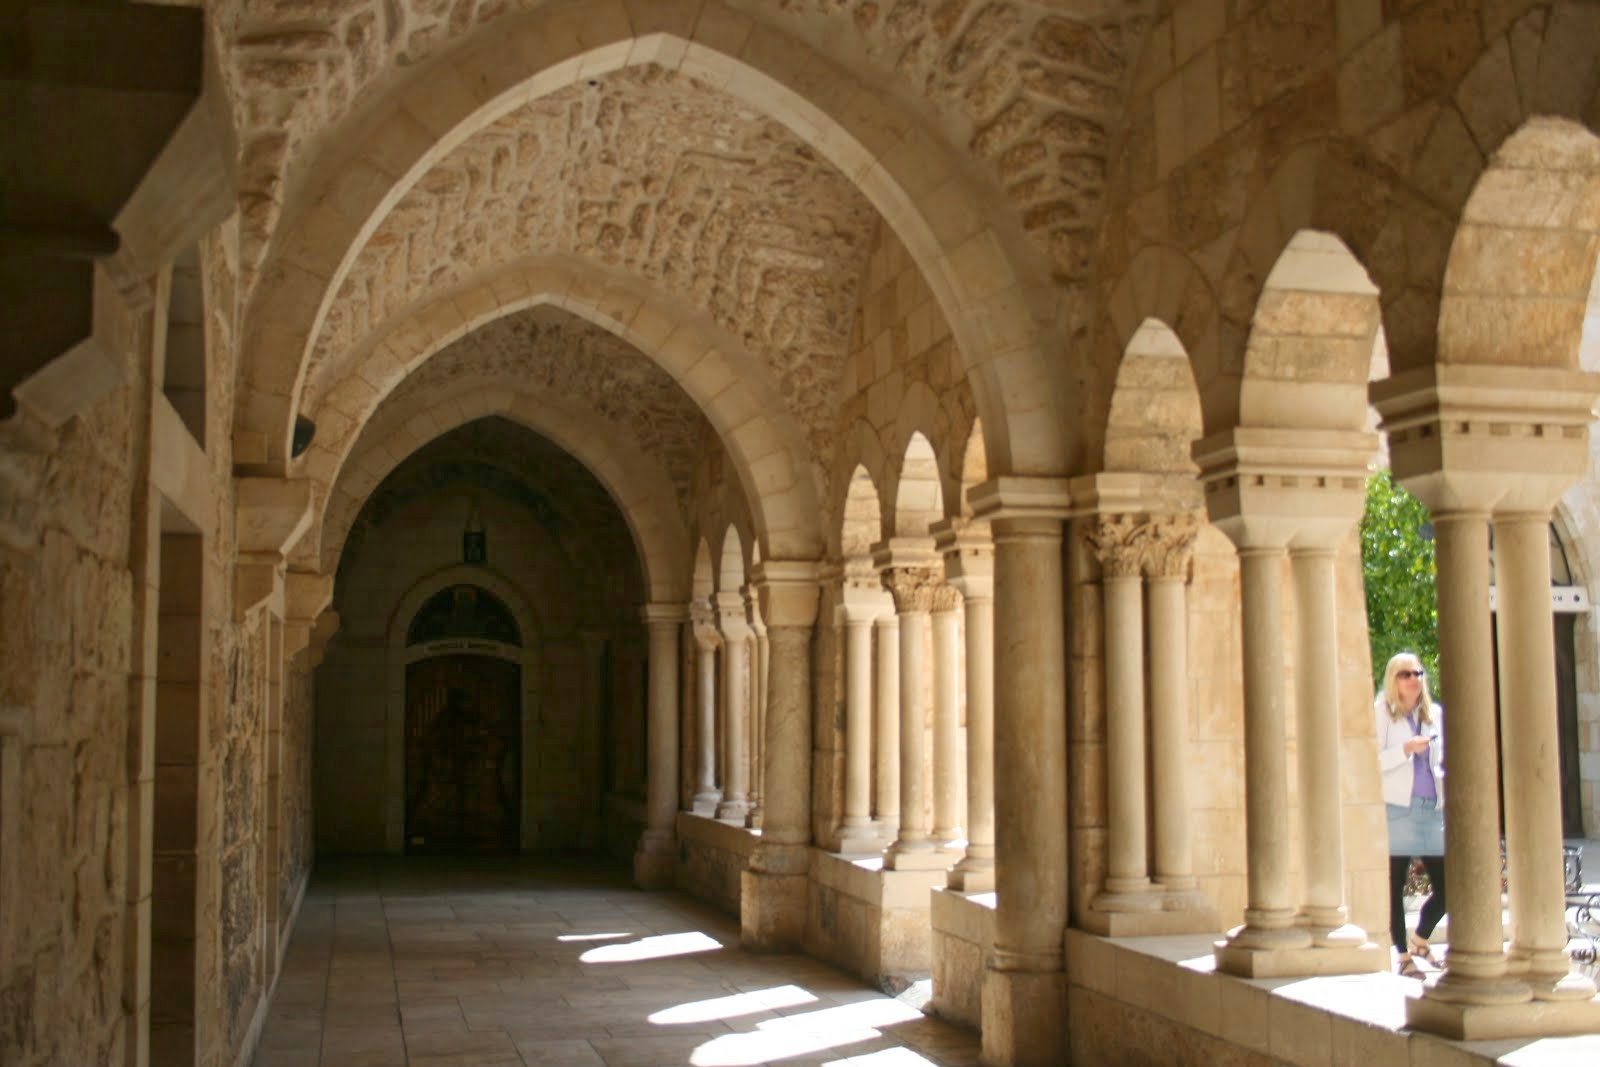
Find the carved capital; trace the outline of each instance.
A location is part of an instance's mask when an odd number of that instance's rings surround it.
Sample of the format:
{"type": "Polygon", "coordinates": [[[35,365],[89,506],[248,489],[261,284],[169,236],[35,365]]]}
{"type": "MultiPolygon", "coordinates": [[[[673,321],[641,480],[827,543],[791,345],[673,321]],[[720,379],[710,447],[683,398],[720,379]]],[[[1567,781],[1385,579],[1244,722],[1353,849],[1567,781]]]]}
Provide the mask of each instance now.
{"type": "Polygon", "coordinates": [[[1085,537],[1099,562],[1106,577],[1137,577],[1142,574],[1150,535],[1147,523],[1138,515],[1124,514],[1099,514],[1086,528],[1085,537]]]}
{"type": "Polygon", "coordinates": [[[938,613],[954,612],[961,609],[963,602],[963,596],[954,585],[947,583],[941,583],[933,590],[931,612],[938,613]]]}
{"type": "Polygon", "coordinates": [[[1195,516],[1188,514],[1168,514],[1154,517],[1151,521],[1152,533],[1146,573],[1155,578],[1186,578],[1199,530],[1199,523],[1195,516]]]}
{"type": "Polygon", "coordinates": [[[944,585],[941,567],[891,567],[882,572],[883,584],[893,597],[897,612],[902,614],[914,612],[926,613],[934,610],[935,592],[944,585]]]}

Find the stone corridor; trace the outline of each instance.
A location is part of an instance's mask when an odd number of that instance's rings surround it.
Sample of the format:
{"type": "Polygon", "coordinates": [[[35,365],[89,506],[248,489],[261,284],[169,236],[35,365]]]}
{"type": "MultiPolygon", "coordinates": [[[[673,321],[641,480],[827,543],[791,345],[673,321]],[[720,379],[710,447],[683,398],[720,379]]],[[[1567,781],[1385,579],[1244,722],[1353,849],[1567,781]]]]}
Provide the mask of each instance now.
{"type": "Polygon", "coordinates": [[[756,1065],[976,1065],[977,1039],[820,962],[793,955],[751,955],[738,948],[738,923],[676,892],[639,892],[619,872],[584,861],[319,860],[253,1062],[258,1067],[348,1067],[474,1065],[756,1065]]]}

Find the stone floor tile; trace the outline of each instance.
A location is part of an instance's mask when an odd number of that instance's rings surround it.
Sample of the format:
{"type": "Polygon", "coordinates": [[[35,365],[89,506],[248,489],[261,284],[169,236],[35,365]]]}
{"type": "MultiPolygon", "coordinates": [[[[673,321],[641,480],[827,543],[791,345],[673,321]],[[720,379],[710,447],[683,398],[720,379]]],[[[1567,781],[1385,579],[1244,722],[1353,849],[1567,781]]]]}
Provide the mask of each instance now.
{"type": "Polygon", "coordinates": [[[568,1040],[542,1041],[530,1040],[517,1042],[516,1046],[526,1067],[601,1067],[605,1062],[587,1040],[568,1040]]]}

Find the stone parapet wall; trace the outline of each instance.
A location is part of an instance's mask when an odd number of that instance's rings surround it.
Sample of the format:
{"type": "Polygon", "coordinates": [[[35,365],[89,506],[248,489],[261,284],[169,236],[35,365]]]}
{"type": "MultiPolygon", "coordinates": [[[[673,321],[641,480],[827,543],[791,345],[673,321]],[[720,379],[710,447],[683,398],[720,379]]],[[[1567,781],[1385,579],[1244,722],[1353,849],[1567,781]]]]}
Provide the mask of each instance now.
{"type": "Polygon", "coordinates": [[[985,962],[994,944],[995,893],[963,894],[952,891],[932,892],[932,964],[933,998],[930,1009],[940,1017],[974,1029],[981,1027],[985,962]]]}
{"type": "Polygon", "coordinates": [[[690,813],[680,812],[677,816],[678,857],[676,869],[676,884],[678,888],[730,915],[739,916],[741,904],[741,877],[760,839],[758,832],[690,813]]]}

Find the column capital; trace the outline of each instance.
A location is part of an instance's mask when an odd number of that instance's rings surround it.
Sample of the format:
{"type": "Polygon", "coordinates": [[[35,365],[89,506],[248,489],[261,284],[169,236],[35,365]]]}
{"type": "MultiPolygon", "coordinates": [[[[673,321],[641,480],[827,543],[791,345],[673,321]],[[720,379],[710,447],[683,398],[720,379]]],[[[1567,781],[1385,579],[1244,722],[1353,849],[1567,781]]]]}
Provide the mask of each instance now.
{"type": "Polygon", "coordinates": [[[658,625],[671,626],[679,625],[690,617],[688,606],[682,603],[666,603],[654,602],[642,605],[640,611],[641,620],[652,626],[658,625]]]}
{"type": "Polygon", "coordinates": [[[1377,437],[1367,432],[1297,428],[1240,426],[1198,441],[1192,447],[1211,521],[1240,548],[1286,547],[1291,541],[1300,544],[1332,543],[1345,535],[1363,512],[1368,468],[1376,452],[1377,437]]]}
{"type": "Polygon", "coordinates": [[[1194,542],[1198,536],[1199,522],[1192,514],[1101,514],[1085,528],[1085,537],[1096,553],[1106,574],[1115,577],[1145,576],[1166,578],[1181,578],[1186,576],[1194,542]]]}
{"type": "Polygon", "coordinates": [[[1370,385],[1370,395],[1389,439],[1391,465],[1396,478],[1434,511],[1549,510],[1587,470],[1589,426],[1600,387],[1600,374],[1556,368],[1451,364],[1418,368],[1370,385]]]}
{"type": "Polygon", "coordinates": [[[715,626],[725,640],[734,641],[749,635],[748,610],[744,594],[736,591],[725,591],[714,594],[713,599],[715,626]]]}
{"type": "Polygon", "coordinates": [[[947,582],[965,597],[992,597],[994,562],[993,539],[988,521],[960,517],[941,521],[932,525],[936,549],[943,557],[947,582]]]}
{"type": "Polygon", "coordinates": [[[753,568],[751,582],[759,597],[760,612],[768,628],[789,627],[810,627],[815,624],[818,608],[820,563],[815,560],[763,560],[753,568]]]}
{"type": "Polygon", "coordinates": [[[971,488],[967,495],[975,517],[991,521],[1022,518],[1051,518],[1062,521],[1072,515],[1072,494],[1070,481],[1065,478],[1008,475],[996,477],[971,488]]]}

